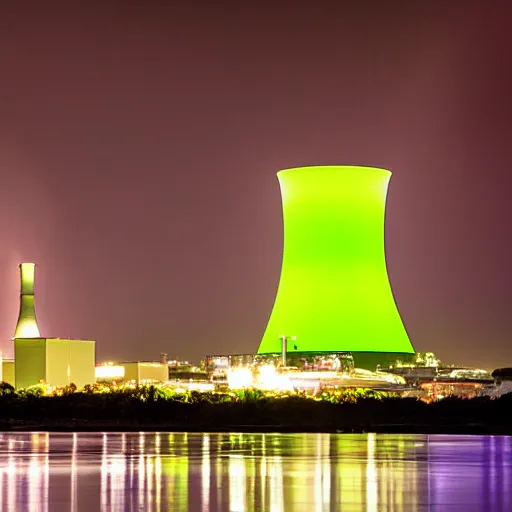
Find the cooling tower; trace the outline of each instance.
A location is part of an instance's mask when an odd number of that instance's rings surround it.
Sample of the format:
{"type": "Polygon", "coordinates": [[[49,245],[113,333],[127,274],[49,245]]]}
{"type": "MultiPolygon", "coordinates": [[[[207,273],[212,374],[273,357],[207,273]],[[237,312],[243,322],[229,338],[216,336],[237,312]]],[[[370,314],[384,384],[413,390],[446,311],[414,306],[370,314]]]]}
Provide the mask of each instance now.
{"type": "Polygon", "coordinates": [[[14,338],[39,338],[40,334],[35,313],[34,292],[35,263],[22,263],[20,266],[21,288],[20,303],[20,310],[17,325],[15,331],[14,338]]]}
{"type": "Polygon", "coordinates": [[[387,170],[367,167],[345,166],[323,166],[289,169],[278,173],[282,198],[284,225],[284,248],[280,281],[274,306],[258,353],[281,353],[283,336],[289,338],[288,351],[312,352],[335,351],[405,353],[411,355],[414,351],[397,309],[387,274],[384,238],[385,207],[388,184],[392,174],[387,170]]]}

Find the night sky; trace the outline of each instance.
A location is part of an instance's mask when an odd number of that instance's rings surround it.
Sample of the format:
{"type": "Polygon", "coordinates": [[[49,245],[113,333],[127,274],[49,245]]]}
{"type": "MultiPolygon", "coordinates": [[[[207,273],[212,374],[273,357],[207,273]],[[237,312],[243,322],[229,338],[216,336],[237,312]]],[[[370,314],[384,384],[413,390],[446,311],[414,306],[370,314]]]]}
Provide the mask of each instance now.
{"type": "Polygon", "coordinates": [[[33,261],[39,265],[36,286],[38,316],[42,335],[96,339],[98,360],[157,360],[160,352],[197,361],[206,353],[255,352],[271,310],[279,277],[282,249],[281,203],[276,171],[286,167],[321,164],[359,164],[386,167],[393,171],[387,205],[387,257],[395,298],[416,349],[434,351],[446,362],[492,367],[512,365],[512,205],[512,138],[511,1],[402,1],[147,2],[1,2],[0,15],[0,338],[5,357],[12,354],[11,342],[18,311],[18,262],[33,261]]]}

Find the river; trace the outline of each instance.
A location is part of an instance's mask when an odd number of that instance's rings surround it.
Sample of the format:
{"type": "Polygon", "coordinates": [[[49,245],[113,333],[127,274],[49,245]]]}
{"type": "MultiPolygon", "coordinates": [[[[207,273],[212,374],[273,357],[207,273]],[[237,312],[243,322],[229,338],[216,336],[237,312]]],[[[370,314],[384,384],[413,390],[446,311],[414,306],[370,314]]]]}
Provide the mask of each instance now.
{"type": "Polygon", "coordinates": [[[337,510],[374,512],[435,510],[444,511],[512,511],[512,438],[495,436],[394,435],[370,434],[253,434],[121,433],[36,433],[0,433],[0,508],[1,512],[119,511],[278,512],[285,511],[324,512],[337,510]]]}

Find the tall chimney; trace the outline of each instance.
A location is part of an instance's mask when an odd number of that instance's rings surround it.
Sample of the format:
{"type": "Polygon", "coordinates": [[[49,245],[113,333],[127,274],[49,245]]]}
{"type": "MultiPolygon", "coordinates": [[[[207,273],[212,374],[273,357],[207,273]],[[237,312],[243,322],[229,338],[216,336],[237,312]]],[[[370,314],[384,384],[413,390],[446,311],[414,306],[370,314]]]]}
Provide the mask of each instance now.
{"type": "Polygon", "coordinates": [[[20,299],[20,310],[17,325],[15,331],[14,338],[40,338],[40,333],[35,312],[34,291],[35,263],[22,263],[20,266],[21,290],[20,299]]]}

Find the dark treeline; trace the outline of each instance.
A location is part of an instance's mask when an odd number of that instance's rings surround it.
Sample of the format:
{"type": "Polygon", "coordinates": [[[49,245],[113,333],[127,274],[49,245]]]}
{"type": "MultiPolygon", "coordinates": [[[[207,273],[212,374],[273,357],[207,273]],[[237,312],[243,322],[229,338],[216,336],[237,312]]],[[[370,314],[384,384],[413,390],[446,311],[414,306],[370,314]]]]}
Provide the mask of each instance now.
{"type": "Polygon", "coordinates": [[[142,387],[101,393],[77,393],[73,389],[58,396],[43,396],[39,393],[17,392],[10,390],[0,390],[0,428],[4,430],[41,428],[51,430],[160,430],[215,431],[219,430],[305,432],[396,432],[512,434],[512,393],[497,399],[481,398],[467,399],[449,398],[428,404],[416,399],[389,397],[370,392],[324,394],[319,400],[295,395],[275,396],[251,391],[221,394],[191,392],[170,394],[153,387],[142,387]]]}

